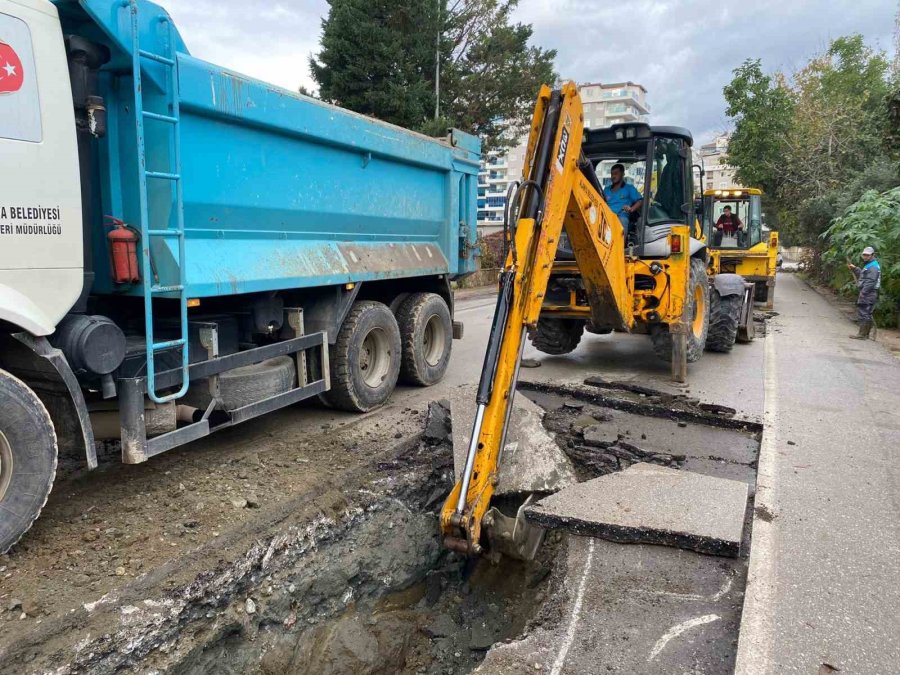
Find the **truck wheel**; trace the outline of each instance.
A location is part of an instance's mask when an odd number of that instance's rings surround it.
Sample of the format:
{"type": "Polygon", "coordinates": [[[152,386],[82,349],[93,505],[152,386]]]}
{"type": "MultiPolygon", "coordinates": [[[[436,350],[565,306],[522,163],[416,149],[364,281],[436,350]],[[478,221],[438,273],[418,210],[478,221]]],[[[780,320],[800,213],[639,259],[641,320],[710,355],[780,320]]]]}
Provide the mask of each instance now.
{"type": "MultiPolygon", "coordinates": [[[[689,363],[699,360],[705,348],[710,323],[709,286],[705,263],[699,258],[691,259],[690,275],[686,305],[686,315],[689,319],[687,326],[686,356],[689,363]]],[[[658,323],[651,326],[650,335],[654,351],[659,358],[667,362],[672,362],[672,340],[668,324],[658,323]]]]}
{"type": "Polygon", "coordinates": [[[572,352],[579,344],[585,328],[585,320],[572,320],[547,317],[539,318],[536,328],[529,331],[529,336],[534,347],[541,352],[552,355],[562,355],[572,352]]]}
{"type": "Polygon", "coordinates": [[[0,471],[0,555],[9,550],[32,525],[46,502],[55,477],[58,453],[57,438],[49,413],[35,393],[22,382],[4,370],[0,371],[0,471]]]}
{"type": "MultiPolygon", "coordinates": [[[[219,394],[223,410],[232,411],[291,390],[296,384],[296,362],[291,356],[280,356],[258,363],[229,370],[219,375],[219,394]]],[[[186,404],[205,410],[211,401],[208,380],[204,378],[191,382],[191,387],[184,399],[186,404]]]]}
{"type": "Polygon", "coordinates": [[[415,293],[408,296],[399,307],[396,316],[401,336],[402,354],[400,376],[407,383],[423,386],[430,386],[440,381],[446,372],[451,354],[452,338],[452,320],[448,306],[442,297],[434,293],[415,293]]]}
{"type": "Polygon", "coordinates": [[[741,295],[730,295],[722,298],[716,290],[710,289],[710,312],[709,327],[706,344],[706,350],[716,352],[730,352],[736,340],[743,298],[741,295]]]}
{"type": "Polygon", "coordinates": [[[339,331],[336,342],[329,350],[331,389],[321,395],[322,400],[331,407],[354,412],[365,412],[381,406],[393,392],[399,376],[401,360],[401,341],[399,327],[394,316],[386,305],[373,301],[357,301],[352,307],[339,331]]]}

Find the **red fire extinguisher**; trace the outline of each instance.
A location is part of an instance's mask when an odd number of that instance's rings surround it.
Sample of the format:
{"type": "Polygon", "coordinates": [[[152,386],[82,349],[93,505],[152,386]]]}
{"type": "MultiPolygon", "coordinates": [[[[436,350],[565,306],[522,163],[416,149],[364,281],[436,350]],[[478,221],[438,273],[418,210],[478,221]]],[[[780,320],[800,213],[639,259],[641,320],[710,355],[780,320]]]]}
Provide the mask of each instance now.
{"type": "Polygon", "coordinates": [[[105,218],[112,223],[113,227],[109,232],[107,236],[109,244],[111,259],[111,268],[113,281],[118,284],[136,283],[140,281],[140,275],[137,254],[137,246],[140,239],[140,233],[120,220],[111,216],[105,218]]]}

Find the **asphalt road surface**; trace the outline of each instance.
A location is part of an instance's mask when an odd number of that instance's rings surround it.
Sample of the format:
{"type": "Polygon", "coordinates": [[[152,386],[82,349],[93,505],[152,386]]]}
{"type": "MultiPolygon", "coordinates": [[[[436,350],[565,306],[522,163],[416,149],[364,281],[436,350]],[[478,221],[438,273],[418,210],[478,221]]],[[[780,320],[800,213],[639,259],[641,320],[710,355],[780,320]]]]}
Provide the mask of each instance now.
{"type": "MultiPolygon", "coordinates": [[[[483,672],[600,673],[607,672],[800,673],[889,673],[900,663],[900,485],[896,454],[900,444],[898,412],[900,363],[878,344],[847,339],[856,327],[793,274],[781,274],[768,335],[725,355],[709,353],[689,368],[687,386],[673,386],[668,365],[655,358],[646,335],[586,335],[575,353],[557,357],[539,354],[528,345],[524,354],[542,365],[522,371],[522,380],[555,384],[580,383],[594,374],[736,408],[739,417],[764,423],[757,479],[754,465],[726,465],[757,492],[748,557],[733,562],[676,549],[570,537],[563,547],[562,591],[541,626],[515,642],[493,648],[487,655],[483,672]]],[[[494,306],[491,289],[459,292],[455,318],[465,323],[465,338],[455,342],[446,380],[430,389],[400,387],[386,407],[363,416],[332,412],[314,404],[292,407],[165,455],[137,468],[119,465],[110,456],[97,474],[61,480],[36,526],[17,550],[0,562],[0,652],[58,624],[56,642],[87,639],[63,618],[79,616],[102,597],[142,582],[150,569],[189,554],[205,565],[218,557],[214,543],[247,529],[222,556],[237,555],[254,535],[252,518],[305,489],[324,485],[339,493],[344,473],[363,468],[371,453],[419,430],[428,403],[478,382],[494,306]],[[249,495],[261,502],[261,511],[231,506],[249,495]]],[[[185,581],[200,572],[183,565],[185,581]]]]}

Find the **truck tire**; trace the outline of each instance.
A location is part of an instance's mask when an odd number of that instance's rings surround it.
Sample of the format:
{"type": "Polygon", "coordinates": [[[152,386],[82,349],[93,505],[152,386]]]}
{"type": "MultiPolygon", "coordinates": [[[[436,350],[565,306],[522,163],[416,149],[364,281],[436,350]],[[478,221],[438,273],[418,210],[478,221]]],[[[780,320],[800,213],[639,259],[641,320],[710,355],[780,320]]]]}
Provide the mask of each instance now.
{"type": "MultiPolygon", "coordinates": [[[[686,305],[686,315],[692,318],[688,325],[686,353],[688,363],[695,362],[700,359],[706,344],[710,318],[709,295],[709,285],[706,273],[706,266],[702,258],[691,258],[690,275],[686,305]]],[[[668,324],[658,323],[651,326],[650,335],[654,351],[659,358],[667,362],[672,362],[672,341],[668,324]]]]}
{"type": "Polygon", "coordinates": [[[354,412],[365,412],[381,406],[393,392],[399,377],[401,361],[401,341],[399,327],[394,316],[385,304],[374,301],[357,301],[352,307],[338,333],[336,343],[329,348],[329,365],[331,389],[319,396],[327,405],[339,409],[354,412]]]}
{"type": "Polygon", "coordinates": [[[406,383],[422,386],[430,386],[440,381],[443,377],[449,364],[453,336],[452,321],[448,306],[442,297],[434,293],[413,293],[402,302],[397,310],[396,317],[400,332],[402,349],[400,377],[406,383]]]}
{"type": "MultiPolygon", "coordinates": [[[[290,356],[280,356],[265,361],[224,372],[219,375],[219,392],[223,410],[231,411],[291,390],[296,384],[296,361],[290,356]]],[[[205,410],[211,401],[207,379],[200,379],[191,383],[191,387],[184,399],[186,404],[205,410]]]]}
{"type": "Polygon", "coordinates": [[[731,295],[723,297],[714,289],[710,289],[710,312],[709,327],[706,344],[707,351],[726,353],[731,351],[736,341],[743,299],[742,295],[731,295]]]}
{"type": "Polygon", "coordinates": [[[543,317],[538,320],[536,328],[528,333],[534,347],[541,352],[552,355],[562,355],[572,352],[579,344],[585,328],[585,320],[562,319],[547,317],[543,317]]]}
{"type": "Polygon", "coordinates": [[[49,413],[37,395],[21,381],[5,371],[0,371],[0,471],[0,555],[9,550],[33,524],[45,504],[55,478],[58,455],[57,437],[49,413]]]}

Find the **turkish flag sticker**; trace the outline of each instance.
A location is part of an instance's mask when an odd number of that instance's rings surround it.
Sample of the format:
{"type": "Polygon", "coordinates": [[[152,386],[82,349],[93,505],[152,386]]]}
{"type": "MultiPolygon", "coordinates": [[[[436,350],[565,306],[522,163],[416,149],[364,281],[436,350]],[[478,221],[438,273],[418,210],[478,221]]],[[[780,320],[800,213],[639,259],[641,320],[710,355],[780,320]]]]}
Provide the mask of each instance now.
{"type": "Polygon", "coordinates": [[[15,51],[6,43],[0,41],[0,95],[10,93],[16,92],[22,87],[24,79],[24,74],[21,61],[15,51]]]}

